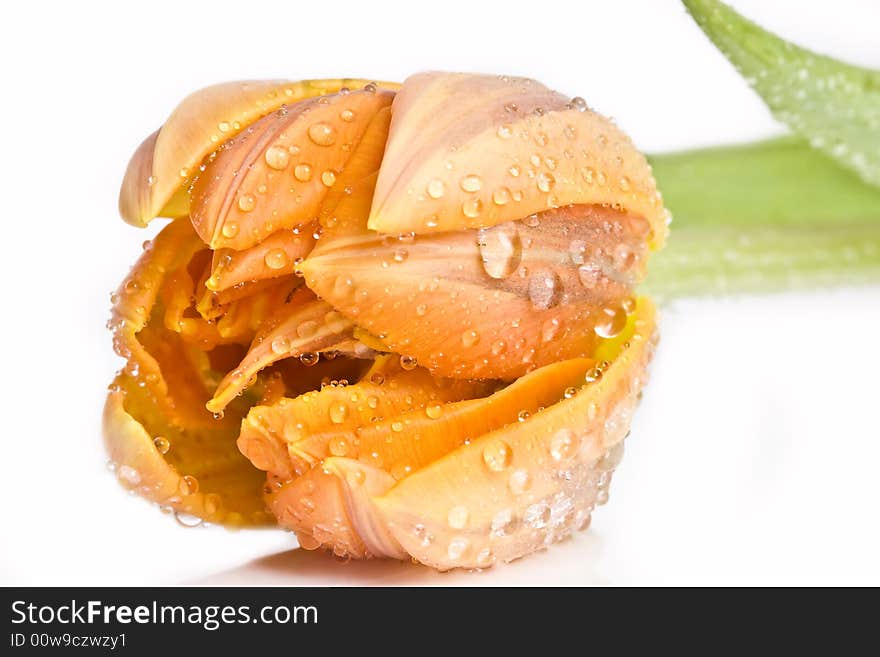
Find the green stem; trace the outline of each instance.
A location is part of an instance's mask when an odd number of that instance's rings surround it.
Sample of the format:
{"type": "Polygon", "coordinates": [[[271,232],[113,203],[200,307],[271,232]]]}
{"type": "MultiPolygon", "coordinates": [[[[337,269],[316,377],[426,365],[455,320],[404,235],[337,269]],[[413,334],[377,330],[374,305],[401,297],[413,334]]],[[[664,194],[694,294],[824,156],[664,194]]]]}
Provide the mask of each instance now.
{"type": "Polygon", "coordinates": [[[880,192],[798,139],[785,138],[741,146],[717,148],[654,156],[650,158],[658,184],[674,217],[667,246],[652,259],[644,290],[659,297],[756,292],[880,281],[880,192]]]}

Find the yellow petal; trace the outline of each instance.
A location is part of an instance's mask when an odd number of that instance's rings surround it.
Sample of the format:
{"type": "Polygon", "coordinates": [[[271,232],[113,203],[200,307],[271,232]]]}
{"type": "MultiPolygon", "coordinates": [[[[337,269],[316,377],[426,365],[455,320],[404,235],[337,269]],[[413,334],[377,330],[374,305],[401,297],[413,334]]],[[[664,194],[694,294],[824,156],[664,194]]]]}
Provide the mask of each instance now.
{"type": "Polygon", "coordinates": [[[492,226],[554,207],[572,204],[612,204],[651,223],[653,246],[660,246],[666,234],[666,216],[646,159],[614,124],[586,107],[580,100],[569,102],[532,80],[494,76],[439,73],[423,73],[406,80],[396,98],[386,153],[380,171],[369,223],[370,228],[383,233],[436,232],[492,226]]]}
{"type": "Polygon", "coordinates": [[[203,351],[162,326],[163,310],[157,296],[166,273],[186,263],[203,247],[188,222],[176,221],[163,229],[116,294],[112,322],[116,351],[127,360],[111,388],[104,411],[104,439],[121,483],[170,510],[229,525],[265,524],[268,520],[262,501],[262,476],[235,448],[235,438],[245,407],[241,404],[231,407],[223,419],[215,419],[203,407],[212,387],[212,352],[203,351]]]}

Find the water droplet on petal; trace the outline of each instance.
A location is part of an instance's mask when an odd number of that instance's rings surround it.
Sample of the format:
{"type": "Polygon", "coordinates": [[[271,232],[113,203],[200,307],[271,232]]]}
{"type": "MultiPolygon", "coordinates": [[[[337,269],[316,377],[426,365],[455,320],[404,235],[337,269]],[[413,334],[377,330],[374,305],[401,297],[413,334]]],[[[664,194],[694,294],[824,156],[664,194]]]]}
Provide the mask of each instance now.
{"type": "Polygon", "coordinates": [[[550,451],[552,458],[556,461],[560,461],[569,459],[573,457],[577,450],[579,441],[575,433],[569,429],[563,428],[554,434],[550,442],[550,451]]]}
{"type": "Polygon", "coordinates": [[[482,181],[479,176],[471,174],[471,175],[466,176],[460,181],[460,185],[463,191],[468,192],[476,192],[480,190],[482,186],[482,181]]]}
{"type": "Polygon", "coordinates": [[[469,546],[469,542],[468,539],[461,537],[456,537],[450,541],[447,551],[448,558],[455,561],[461,558],[469,546]]]}
{"type": "Polygon", "coordinates": [[[166,454],[170,449],[170,441],[166,438],[161,436],[157,436],[153,441],[154,445],[160,454],[166,454]]]}
{"type": "Polygon", "coordinates": [[[462,343],[465,348],[468,348],[473,346],[479,342],[479,333],[475,330],[471,329],[466,331],[462,335],[462,343]]]}
{"type": "Polygon", "coordinates": [[[520,264],[522,256],[522,244],[517,226],[512,222],[507,222],[478,231],[478,244],[484,269],[491,278],[498,279],[506,278],[512,274],[520,264]]]}
{"type": "Polygon", "coordinates": [[[281,355],[286,354],[290,351],[291,345],[289,339],[283,336],[281,336],[274,339],[271,344],[272,351],[277,355],[281,355]]]}
{"type": "Polygon", "coordinates": [[[508,482],[508,487],[514,495],[519,495],[525,492],[531,485],[531,480],[528,471],[522,468],[518,468],[511,472],[508,482]]]}
{"type": "Polygon", "coordinates": [[[288,166],[290,158],[290,152],[283,146],[274,145],[267,149],[264,156],[266,162],[269,167],[276,170],[283,170],[288,166]]]}
{"type": "Polygon", "coordinates": [[[285,268],[289,263],[289,259],[287,253],[281,249],[272,249],[264,255],[264,260],[266,267],[272,270],[279,270],[285,268]]]}
{"type": "Polygon", "coordinates": [[[500,472],[507,468],[510,464],[512,459],[512,449],[507,443],[499,439],[495,439],[485,446],[482,452],[483,461],[488,469],[495,472],[500,472]]]}
{"type": "Polygon", "coordinates": [[[539,310],[544,310],[555,306],[558,302],[561,295],[561,284],[558,275],[554,272],[550,270],[540,270],[530,277],[528,290],[530,299],[534,307],[539,310]]]}
{"type": "Polygon", "coordinates": [[[256,201],[254,196],[250,194],[244,194],[239,197],[238,202],[238,208],[243,212],[249,212],[253,210],[255,206],[256,201]]]}
{"type": "Polygon", "coordinates": [[[407,370],[413,370],[418,364],[416,357],[409,355],[400,355],[400,365],[402,369],[407,370]]]}
{"type": "Polygon", "coordinates": [[[318,122],[310,126],[308,130],[308,136],[316,145],[323,146],[329,146],[334,144],[336,140],[336,130],[331,124],[323,122],[318,122]]]}
{"type": "Polygon", "coordinates": [[[469,512],[467,507],[459,505],[451,508],[448,514],[447,519],[449,526],[454,529],[463,529],[466,527],[469,517],[469,512]]]}
{"type": "Polygon", "coordinates": [[[301,363],[306,366],[313,366],[318,362],[319,358],[319,354],[315,352],[303,352],[299,357],[301,363]]]}
{"type": "Polygon", "coordinates": [[[312,176],[312,169],[310,165],[306,164],[298,164],[294,169],[294,175],[296,179],[302,182],[306,182],[310,180],[312,176]]]}
{"type": "Polygon", "coordinates": [[[427,405],[425,411],[427,416],[431,419],[438,419],[442,415],[443,409],[442,404],[438,403],[434,403],[427,405]]]}
{"type": "Polygon", "coordinates": [[[427,193],[431,198],[436,199],[443,197],[445,193],[445,185],[443,181],[439,179],[433,179],[428,183],[427,188],[427,193]]]}
{"type": "Polygon", "coordinates": [[[602,338],[612,338],[620,334],[626,325],[627,317],[626,311],[620,306],[607,306],[601,310],[594,326],[595,333],[602,338]]]}
{"type": "Polygon", "coordinates": [[[348,406],[344,403],[337,403],[330,406],[329,415],[331,422],[335,424],[340,424],[344,422],[348,415],[348,406]]]}
{"type": "Polygon", "coordinates": [[[482,201],[479,199],[469,199],[462,204],[462,211],[465,216],[469,218],[476,218],[481,214],[483,207],[482,201]]]}
{"type": "Polygon", "coordinates": [[[545,172],[541,172],[537,177],[537,181],[536,183],[540,191],[545,192],[550,192],[553,188],[555,184],[555,178],[552,174],[545,172]]]}

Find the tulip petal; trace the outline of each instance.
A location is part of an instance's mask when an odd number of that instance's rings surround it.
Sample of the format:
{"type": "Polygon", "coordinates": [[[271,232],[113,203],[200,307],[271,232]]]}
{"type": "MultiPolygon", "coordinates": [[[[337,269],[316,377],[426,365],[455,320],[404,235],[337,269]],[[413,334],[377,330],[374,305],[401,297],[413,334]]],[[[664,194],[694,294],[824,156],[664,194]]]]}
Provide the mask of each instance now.
{"type": "Polygon", "coordinates": [[[263,322],[261,331],[256,337],[243,361],[221,381],[207,407],[212,412],[220,411],[245,389],[258,372],[278,360],[296,356],[316,359],[321,351],[336,351],[339,343],[351,337],[353,330],[353,324],[307,289],[303,288],[294,293],[287,301],[276,306],[272,315],[263,322]]]}
{"type": "MultiPolygon", "coordinates": [[[[252,408],[243,424],[238,443],[241,450],[259,469],[266,470],[284,481],[303,474],[329,456],[343,456],[355,446],[355,431],[379,418],[396,416],[407,411],[424,408],[430,403],[456,401],[486,394],[496,386],[493,382],[477,382],[435,378],[422,368],[406,369],[400,364],[400,357],[392,354],[378,357],[368,372],[355,384],[330,386],[290,399],[283,399],[271,406],[259,406],[252,408]]],[[[366,456],[371,466],[382,467],[382,454],[377,452],[366,456]]]]}
{"type": "Polygon", "coordinates": [[[353,92],[304,100],[262,118],[222,146],[210,159],[193,184],[191,216],[195,229],[212,248],[233,248],[238,250],[251,247],[279,229],[303,227],[312,221],[329,189],[335,185],[353,151],[377,112],[391,103],[393,92],[360,90],[353,92]]]}
{"type": "MultiPolygon", "coordinates": [[[[365,80],[340,79],[336,80],[309,80],[298,82],[279,80],[245,81],[224,83],[202,89],[185,98],[172,113],[162,127],[143,142],[131,158],[120,191],[119,206],[121,217],[133,225],[144,226],[156,216],[180,217],[188,215],[190,198],[185,192],[203,159],[221,144],[258,119],[286,105],[316,96],[338,92],[341,88],[359,88],[369,83],[365,80]]],[[[381,83],[384,88],[396,88],[395,83],[381,83]]]]}
{"type": "Polygon", "coordinates": [[[203,407],[213,385],[213,353],[207,353],[162,326],[163,310],[159,295],[166,273],[183,266],[204,247],[187,221],[174,221],[159,234],[115,295],[112,323],[115,350],[127,361],[114,382],[104,410],[104,438],[120,482],[147,498],[179,513],[182,522],[192,522],[191,516],[229,525],[265,524],[268,520],[262,501],[262,476],[234,447],[244,403],[231,407],[224,418],[215,419],[203,407]]]}
{"type": "Polygon", "coordinates": [[[652,230],[651,245],[658,248],[665,238],[667,217],[645,158],[611,121],[590,110],[580,98],[569,102],[535,82],[518,78],[425,72],[406,80],[393,103],[394,115],[373,203],[368,227],[385,234],[437,232],[491,226],[568,204],[611,204],[648,221],[652,230]]]}
{"type": "Polygon", "coordinates": [[[209,290],[216,292],[224,291],[237,285],[276,278],[294,273],[296,267],[314,247],[315,241],[311,231],[308,227],[303,231],[284,230],[276,232],[257,245],[240,251],[229,249],[220,249],[213,252],[212,273],[205,283],[209,290]]]}
{"type": "MultiPolygon", "coordinates": [[[[311,489],[314,495],[330,489],[336,498],[344,501],[344,515],[336,511],[335,523],[320,522],[321,532],[307,536],[305,540],[337,548],[362,542],[365,555],[398,558],[410,557],[438,569],[490,567],[496,560],[514,560],[589,524],[592,509],[606,498],[610,476],[622,453],[622,444],[641,390],[656,340],[653,307],[645,300],[640,300],[638,313],[631,318],[626,331],[602,350],[613,360],[603,365],[575,392],[522,421],[516,421],[481,435],[393,484],[387,477],[369,479],[369,470],[358,475],[356,467],[364,465],[349,458],[327,459],[311,489]]],[[[301,532],[316,524],[291,514],[284,519],[301,532]]]]}
{"type": "Polygon", "coordinates": [[[558,360],[591,356],[599,342],[623,329],[633,287],[643,276],[647,254],[645,222],[615,210],[594,206],[571,206],[540,213],[520,222],[509,222],[484,230],[469,230],[394,238],[364,230],[336,236],[328,231],[301,267],[308,286],[338,310],[381,339],[393,351],[414,357],[436,375],[466,378],[494,378],[510,380],[536,368],[558,360]]]}

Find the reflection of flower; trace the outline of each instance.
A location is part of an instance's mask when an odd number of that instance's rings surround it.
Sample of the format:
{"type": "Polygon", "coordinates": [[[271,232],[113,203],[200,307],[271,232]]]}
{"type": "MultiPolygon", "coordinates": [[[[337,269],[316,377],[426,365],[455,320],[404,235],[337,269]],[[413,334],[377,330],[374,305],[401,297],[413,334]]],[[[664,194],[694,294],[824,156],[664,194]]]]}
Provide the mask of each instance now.
{"type": "Polygon", "coordinates": [[[188,519],[243,525],[275,521],[296,531],[302,547],[327,547],[340,556],[413,558],[439,568],[488,566],[496,559],[514,559],[589,523],[592,506],[604,501],[653,348],[654,318],[651,302],[632,296],[650,254],[665,239],[665,214],[646,162],[623,134],[579,99],[569,100],[528,79],[431,73],[413,76],[401,87],[352,81],[233,83],[195,93],[135,152],[124,182],[119,206],[125,219],[141,226],[157,215],[176,217],[149,246],[113,299],[114,344],[127,363],[112,386],[105,412],[105,436],[122,482],[188,519]]]}

